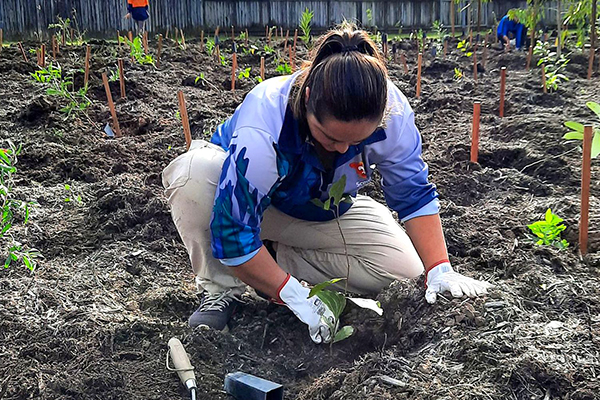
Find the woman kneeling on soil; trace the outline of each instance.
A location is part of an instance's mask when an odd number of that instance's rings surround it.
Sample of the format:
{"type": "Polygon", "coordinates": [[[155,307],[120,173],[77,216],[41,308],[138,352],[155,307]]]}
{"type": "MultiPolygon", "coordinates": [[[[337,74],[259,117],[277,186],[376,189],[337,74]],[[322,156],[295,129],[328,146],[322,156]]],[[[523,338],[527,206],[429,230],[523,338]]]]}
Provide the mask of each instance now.
{"type": "Polygon", "coordinates": [[[308,326],[311,338],[317,343],[331,341],[331,333],[324,319],[332,312],[316,297],[308,298],[309,291],[298,279],[314,284],[347,274],[345,247],[332,213],[317,206],[311,200],[328,198],[331,185],[346,175],[345,193],[355,196],[352,204],[340,203],[340,221],[350,259],[349,292],[375,295],[396,279],[415,278],[426,272],[426,301],[434,302],[438,293],[449,290],[454,297],[482,295],[490,284],[455,273],[449,262],[440,220],[436,188],[428,180],[428,169],[421,157],[421,139],[414,122],[414,114],[405,97],[388,78],[382,56],[366,32],[345,25],[325,34],[317,44],[309,67],[290,76],[268,79],[254,88],[231,117],[217,128],[210,142],[194,141],[190,150],[173,161],[163,172],[163,180],[175,224],[189,253],[199,287],[204,291],[201,305],[189,320],[190,327],[205,326],[224,331],[247,283],[257,291],[285,304],[308,326]],[[398,224],[389,209],[370,198],[356,194],[373,176],[372,165],[379,169],[387,204],[405,224],[406,232],[398,224]]]}

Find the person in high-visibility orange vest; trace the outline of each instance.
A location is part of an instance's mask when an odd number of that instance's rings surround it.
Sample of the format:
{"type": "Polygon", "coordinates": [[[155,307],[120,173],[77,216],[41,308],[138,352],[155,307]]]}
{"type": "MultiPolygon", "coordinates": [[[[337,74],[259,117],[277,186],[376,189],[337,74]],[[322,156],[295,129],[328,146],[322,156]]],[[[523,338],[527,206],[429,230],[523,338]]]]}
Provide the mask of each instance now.
{"type": "Polygon", "coordinates": [[[149,18],[149,14],[148,9],[149,5],[148,0],[127,0],[127,6],[128,12],[125,16],[126,19],[134,18],[132,20],[136,21],[138,33],[144,32],[145,28],[145,21],[149,18]]]}

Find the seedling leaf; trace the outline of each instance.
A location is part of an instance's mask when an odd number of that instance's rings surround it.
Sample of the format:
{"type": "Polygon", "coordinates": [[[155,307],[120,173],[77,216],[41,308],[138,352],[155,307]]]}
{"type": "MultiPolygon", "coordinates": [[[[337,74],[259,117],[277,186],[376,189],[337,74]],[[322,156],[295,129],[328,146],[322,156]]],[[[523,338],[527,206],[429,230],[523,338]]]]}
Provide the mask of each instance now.
{"type": "Polygon", "coordinates": [[[583,133],[579,132],[567,132],[563,137],[564,139],[569,140],[583,140],[583,133]]]}
{"type": "Polygon", "coordinates": [[[596,129],[598,130],[595,130],[592,142],[591,151],[591,157],[593,158],[597,157],[600,153],[600,129],[596,129]]]}
{"type": "Polygon", "coordinates": [[[338,180],[334,183],[332,185],[329,191],[329,194],[333,200],[333,205],[338,206],[342,198],[346,184],[346,175],[342,175],[339,180],[338,180]]]}
{"type": "Polygon", "coordinates": [[[573,130],[573,131],[583,133],[584,131],[584,125],[580,123],[573,121],[567,121],[566,123],[565,121],[565,126],[573,130]]]}
{"type": "Polygon", "coordinates": [[[336,333],[334,337],[333,342],[334,343],[341,341],[351,336],[354,332],[354,328],[351,326],[344,326],[336,333]]]}
{"type": "Polygon", "coordinates": [[[316,285],[311,289],[308,297],[310,298],[311,297],[318,294],[319,293],[324,289],[329,286],[345,279],[346,278],[335,278],[328,281],[323,282],[316,285]]]}
{"type": "Polygon", "coordinates": [[[337,292],[326,290],[321,290],[317,295],[329,308],[332,312],[336,320],[337,320],[343,311],[346,305],[346,297],[342,294],[337,292]]]}
{"type": "Polygon", "coordinates": [[[586,104],[600,119],[600,104],[595,102],[590,102],[592,101],[586,103],[586,104]]]}

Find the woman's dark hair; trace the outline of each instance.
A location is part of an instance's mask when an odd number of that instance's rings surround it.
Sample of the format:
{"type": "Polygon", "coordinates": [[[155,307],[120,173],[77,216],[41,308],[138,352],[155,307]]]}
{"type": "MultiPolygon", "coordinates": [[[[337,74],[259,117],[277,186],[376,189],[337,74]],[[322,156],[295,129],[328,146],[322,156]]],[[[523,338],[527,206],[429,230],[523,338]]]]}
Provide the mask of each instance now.
{"type": "Polygon", "coordinates": [[[351,121],[364,119],[371,120],[381,119],[385,112],[387,100],[387,72],[382,55],[366,31],[359,30],[353,25],[346,22],[336,29],[330,31],[320,38],[313,51],[308,66],[297,79],[290,101],[295,117],[304,122],[308,113],[314,114],[319,122],[330,116],[342,121],[351,121]],[[308,103],[305,99],[307,86],[310,90],[308,103]]]}

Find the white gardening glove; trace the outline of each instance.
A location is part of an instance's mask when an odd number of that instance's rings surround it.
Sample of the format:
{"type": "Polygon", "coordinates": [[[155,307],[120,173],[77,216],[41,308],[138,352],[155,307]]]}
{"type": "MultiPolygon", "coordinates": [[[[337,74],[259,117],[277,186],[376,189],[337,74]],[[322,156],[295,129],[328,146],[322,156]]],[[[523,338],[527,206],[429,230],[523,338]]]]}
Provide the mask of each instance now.
{"type": "Polygon", "coordinates": [[[450,291],[453,297],[459,298],[465,295],[471,297],[475,297],[487,294],[487,289],[494,286],[486,281],[481,281],[461,275],[453,270],[449,262],[442,262],[434,267],[427,273],[426,280],[427,289],[425,295],[427,302],[431,304],[435,303],[438,294],[446,291],[450,291]]]}
{"type": "Polygon", "coordinates": [[[325,304],[316,296],[309,298],[310,289],[301,285],[299,281],[289,274],[279,293],[279,297],[298,318],[303,322],[308,325],[310,337],[317,344],[330,342],[332,338],[331,326],[333,325],[334,317],[329,307],[325,304]]]}

